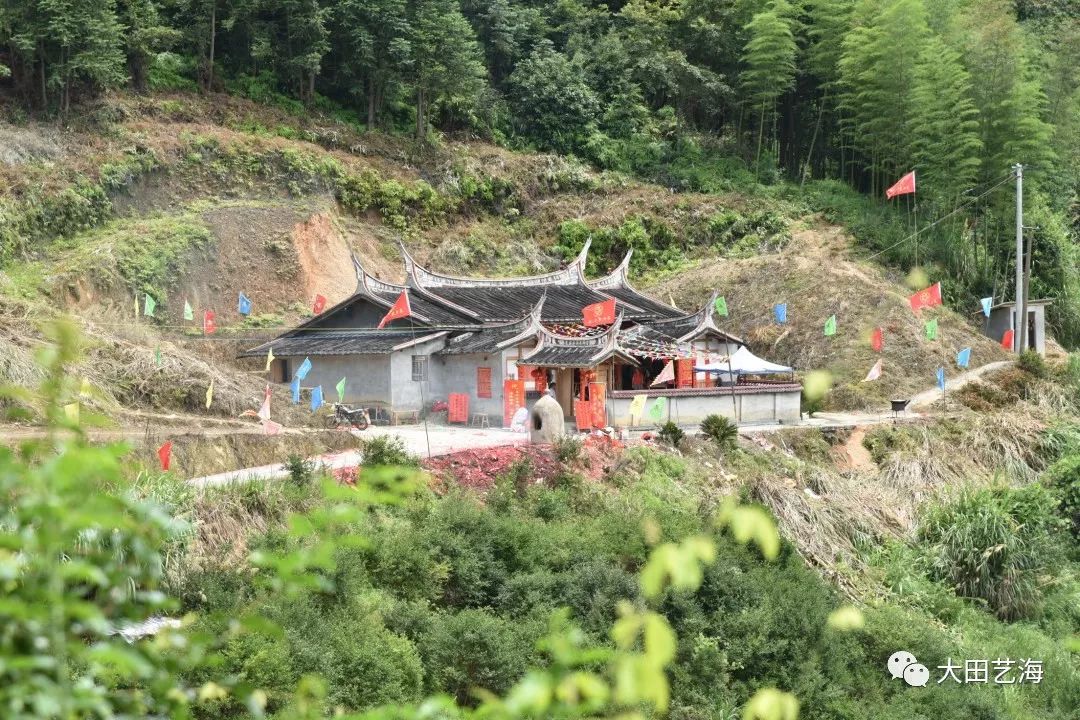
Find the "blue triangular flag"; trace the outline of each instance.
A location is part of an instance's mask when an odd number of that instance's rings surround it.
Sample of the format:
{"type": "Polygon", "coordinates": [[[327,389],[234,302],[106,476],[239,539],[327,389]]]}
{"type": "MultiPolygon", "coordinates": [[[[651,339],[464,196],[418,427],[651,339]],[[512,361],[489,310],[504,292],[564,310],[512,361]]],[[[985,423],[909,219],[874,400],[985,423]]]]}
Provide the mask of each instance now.
{"type": "Polygon", "coordinates": [[[957,353],[956,360],[957,365],[962,368],[967,368],[969,365],[971,353],[971,348],[969,347],[961,350],[957,353]]]}
{"type": "Polygon", "coordinates": [[[251,313],[252,305],[250,299],[245,296],[243,292],[240,292],[238,299],[238,310],[241,315],[247,316],[251,313]]]}
{"type": "Polygon", "coordinates": [[[314,412],[318,410],[323,404],[323,392],[321,386],[317,386],[312,390],[311,401],[311,411],[314,412]]]}
{"type": "Polygon", "coordinates": [[[292,400],[293,404],[299,404],[300,400],[300,377],[295,377],[290,384],[290,388],[292,396],[292,400]]]}
{"type": "Polygon", "coordinates": [[[787,313],[787,303],[781,303],[774,306],[774,313],[777,323],[783,324],[786,323],[787,313]]]}
{"type": "Polygon", "coordinates": [[[936,372],[937,382],[939,388],[943,391],[945,390],[945,371],[944,367],[940,367],[936,372]]]}
{"type": "Polygon", "coordinates": [[[980,301],[982,309],[984,316],[989,317],[991,313],[991,308],[993,300],[992,296],[987,298],[982,298],[980,301]]]}
{"type": "Polygon", "coordinates": [[[301,380],[305,379],[312,367],[312,364],[309,358],[305,358],[302,364],[296,369],[295,377],[301,380]]]}

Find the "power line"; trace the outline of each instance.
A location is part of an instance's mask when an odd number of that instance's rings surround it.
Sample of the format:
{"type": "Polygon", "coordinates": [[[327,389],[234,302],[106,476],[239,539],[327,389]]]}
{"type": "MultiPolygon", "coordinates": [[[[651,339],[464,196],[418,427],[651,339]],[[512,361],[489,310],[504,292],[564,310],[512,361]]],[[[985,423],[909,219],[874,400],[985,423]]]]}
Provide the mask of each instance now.
{"type": "Polygon", "coordinates": [[[928,225],[905,237],[893,244],[871,255],[866,259],[871,260],[888,251],[914,238],[928,230],[936,226],[945,220],[959,212],[1014,178],[1015,174],[1010,171],[991,187],[982,193],[957,206],[949,212],[928,225]]]}

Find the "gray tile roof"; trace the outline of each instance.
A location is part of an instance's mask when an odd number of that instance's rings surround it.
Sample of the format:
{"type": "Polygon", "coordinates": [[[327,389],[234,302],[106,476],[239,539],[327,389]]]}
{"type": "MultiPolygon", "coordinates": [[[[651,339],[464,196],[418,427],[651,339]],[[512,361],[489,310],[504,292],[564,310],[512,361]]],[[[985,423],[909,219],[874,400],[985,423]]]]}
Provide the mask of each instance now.
{"type": "Polygon", "coordinates": [[[436,339],[446,335],[446,331],[433,332],[423,329],[416,331],[409,330],[371,329],[325,330],[314,328],[286,337],[278,338],[241,353],[240,357],[264,357],[272,346],[275,357],[296,356],[370,354],[389,354],[402,345],[427,339],[436,339]]]}

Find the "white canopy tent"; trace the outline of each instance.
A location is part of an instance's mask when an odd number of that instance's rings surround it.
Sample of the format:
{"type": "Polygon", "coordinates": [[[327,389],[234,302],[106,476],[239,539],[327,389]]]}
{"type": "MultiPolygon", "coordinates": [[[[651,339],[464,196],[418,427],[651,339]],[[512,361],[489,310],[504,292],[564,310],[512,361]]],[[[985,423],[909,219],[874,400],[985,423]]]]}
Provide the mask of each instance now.
{"type": "Polygon", "coordinates": [[[742,346],[728,358],[722,358],[712,359],[708,362],[695,365],[695,372],[709,372],[727,376],[787,373],[795,372],[793,368],[770,362],[754,355],[746,346],[742,346]]]}

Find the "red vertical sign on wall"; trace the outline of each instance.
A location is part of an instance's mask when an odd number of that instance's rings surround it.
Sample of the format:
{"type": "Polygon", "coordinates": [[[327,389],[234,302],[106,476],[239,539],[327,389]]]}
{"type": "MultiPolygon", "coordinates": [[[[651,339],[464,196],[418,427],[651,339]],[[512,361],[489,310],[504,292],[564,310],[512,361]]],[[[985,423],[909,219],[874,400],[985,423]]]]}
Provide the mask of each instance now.
{"type": "Polygon", "coordinates": [[[694,360],[689,358],[676,360],[676,387],[681,388],[694,386],[694,360]]]}
{"type": "Polygon", "coordinates": [[[525,380],[506,379],[504,382],[503,394],[504,398],[504,427],[510,427],[512,418],[517,409],[526,406],[525,397],[525,380]]]}
{"type": "Polygon", "coordinates": [[[468,422],[468,406],[469,396],[464,393],[451,393],[448,397],[448,422],[453,423],[464,423],[468,422]]]}
{"type": "Polygon", "coordinates": [[[592,407],[592,426],[598,428],[602,428],[607,425],[606,418],[606,406],[605,402],[606,388],[604,384],[598,383],[589,383],[589,402],[592,407]]]}
{"type": "Polygon", "coordinates": [[[574,400],[574,416],[578,431],[585,431],[590,430],[593,426],[593,406],[591,401],[585,400],[574,400]]]}
{"type": "Polygon", "coordinates": [[[477,367],[477,398],[492,398],[492,369],[489,367],[477,367]]]}

